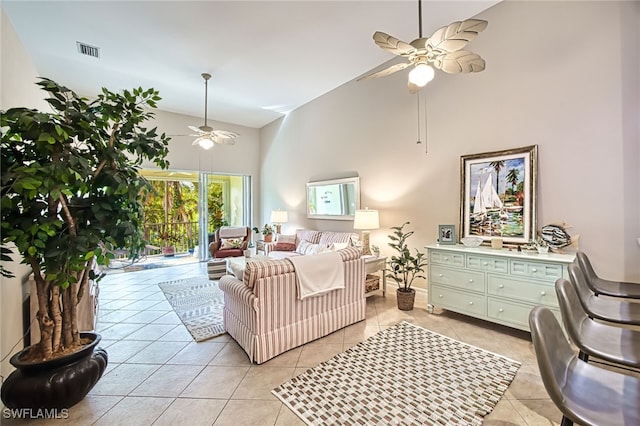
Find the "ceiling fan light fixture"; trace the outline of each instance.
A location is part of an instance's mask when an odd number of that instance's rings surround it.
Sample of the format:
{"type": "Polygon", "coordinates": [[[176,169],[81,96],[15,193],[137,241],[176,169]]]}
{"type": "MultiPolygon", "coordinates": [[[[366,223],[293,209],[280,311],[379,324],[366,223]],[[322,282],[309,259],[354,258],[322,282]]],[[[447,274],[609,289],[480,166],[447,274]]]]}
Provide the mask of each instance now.
{"type": "Polygon", "coordinates": [[[409,74],[409,82],[419,87],[423,87],[430,82],[434,78],[435,74],[434,69],[430,66],[424,63],[418,63],[409,74]]]}
{"type": "Polygon", "coordinates": [[[196,144],[202,148],[206,150],[207,150],[211,149],[214,145],[214,141],[210,138],[206,136],[205,136],[197,138],[194,142],[194,144],[196,144]]]}
{"type": "Polygon", "coordinates": [[[200,126],[189,126],[187,127],[195,133],[190,136],[197,136],[192,145],[201,147],[206,150],[211,149],[215,144],[234,145],[236,140],[233,140],[239,136],[239,134],[235,132],[224,130],[216,130],[207,124],[208,86],[208,81],[211,77],[211,73],[202,73],[201,75],[204,80],[205,86],[204,125],[200,126]]]}

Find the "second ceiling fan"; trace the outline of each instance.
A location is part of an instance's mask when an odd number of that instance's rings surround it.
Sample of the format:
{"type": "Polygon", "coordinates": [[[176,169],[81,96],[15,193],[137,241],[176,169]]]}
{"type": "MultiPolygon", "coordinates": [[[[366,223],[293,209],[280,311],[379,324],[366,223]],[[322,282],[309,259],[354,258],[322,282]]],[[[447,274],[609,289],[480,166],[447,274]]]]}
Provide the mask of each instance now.
{"type": "Polygon", "coordinates": [[[364,80],[387,76],[413,65],[414,69],[409,74],[408,88],[414,94],[434,78],[434,72],[432,66],[448,73],[462,73],[479,72],[485,70],[485,61],[478,55],[472,52],[461,49],[487,27],[488,21],[473,19],[454,22],[437,30],[431,37],[422,37],[422,13],[421,0],[418,0],[419,37],[410,43],[404,42],[392,36],[380,31],[375,32],[373,36],[375,43],[383,49],[407,59],[409,61],[393,65],[383,70],[369,74],[358,79],[364,80]]]}
{"type": "Polygon", "coordinates": [[[208,86],[208,81],[211,77],[211,74],[207,73],[202,73],[201,75],[205,82],[205,100],[204,121],[204,125],[196,127],[197,126],[188,126],[189,129],[196,133],[189,135],[197,137],[192,144],[202,147],[204,149],[209,149],[215,145],[213,144],[220,144],[231,145],[235,144],[235,139],[240,135],[237,133],[232,131],[220,130],[215,130],[207,124],[207,108],[208,86]]]}

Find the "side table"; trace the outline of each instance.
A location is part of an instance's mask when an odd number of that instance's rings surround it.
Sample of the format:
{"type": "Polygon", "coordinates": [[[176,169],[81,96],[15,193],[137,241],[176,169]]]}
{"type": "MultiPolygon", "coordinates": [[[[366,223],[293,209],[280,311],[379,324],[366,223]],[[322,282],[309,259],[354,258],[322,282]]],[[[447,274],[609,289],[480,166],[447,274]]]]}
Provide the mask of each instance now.
{"type": "MultiPolygon", "coordinates": [[[[383,297],[386,297],[386,276],[385,272],[386,264],[387,257],[381,257],[365,256],[365,274],[371,274],[381,272],[382,274],[382,293],[383,297]]],[[[372,295],[376,291],[373,291],[366,294],[366,296],[372,295]]]]}
{"type": "Polygon", "coordinates": [[[265,255],[265,241],[263,240],[258,240],[256,243],[256,254],[261,255],[265,255]]]}

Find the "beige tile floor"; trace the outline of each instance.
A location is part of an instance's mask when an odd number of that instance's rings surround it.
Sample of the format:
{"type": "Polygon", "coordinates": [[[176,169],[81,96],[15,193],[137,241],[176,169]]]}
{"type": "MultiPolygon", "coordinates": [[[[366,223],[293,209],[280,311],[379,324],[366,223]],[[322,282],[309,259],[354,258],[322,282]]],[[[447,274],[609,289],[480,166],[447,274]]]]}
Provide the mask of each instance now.
{"type": "Polygon", "coordinates": [[[415,310],[408,312],[398,311],[392,290],[387,297],[373,296],[367,300],[366,320],[283,354],[261,365],[252,365],[243,351],[227,334],[196,344],[157,287],[158,282],[206,274],[206,264],[191,264],[181,266],[109,275],[101,283],[98,330],[102,336],[101,346],[107,349],[109,356],[107,371],[83,401],[71,408],[67,419],[28,421],[0,419],[1,424],[74,425],[234,425],[303,425],[297,417],[270,394],[270,390],[290,378],[348,348],[380,330],[404,320],[482,348],[504,355],[523,364],[505,395],[485,421],[485,425],[558,425],[562,416],[550,400],[540,379],[533,349],[528,333],[491,324],[448,312],[427,313],[425,298],[418,296],[415,310]]]}

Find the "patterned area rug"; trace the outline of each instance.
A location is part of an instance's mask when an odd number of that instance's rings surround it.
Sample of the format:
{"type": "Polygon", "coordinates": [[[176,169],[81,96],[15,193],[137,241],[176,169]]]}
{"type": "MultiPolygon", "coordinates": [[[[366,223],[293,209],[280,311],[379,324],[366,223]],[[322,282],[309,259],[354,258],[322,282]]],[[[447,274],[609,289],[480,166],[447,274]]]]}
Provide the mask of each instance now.
{"type": "Polygon", "coordinates": [[[206,340],[224,333],[223,318],[224,296],[218,285],[218,281],[211,281],[205,276],[184,279],[164,282],[158,284],[168,301],[193,337],[198,342],[206,340]]]}
{"type": "Polygon", "coordinates": [[[520,363],[408,323],[403,322],[382,331],[344,352],[277,387],[271,392],[308,425],[391,425],[481,425],[485,416],[492,411],[517,373],[520,363]]]}

